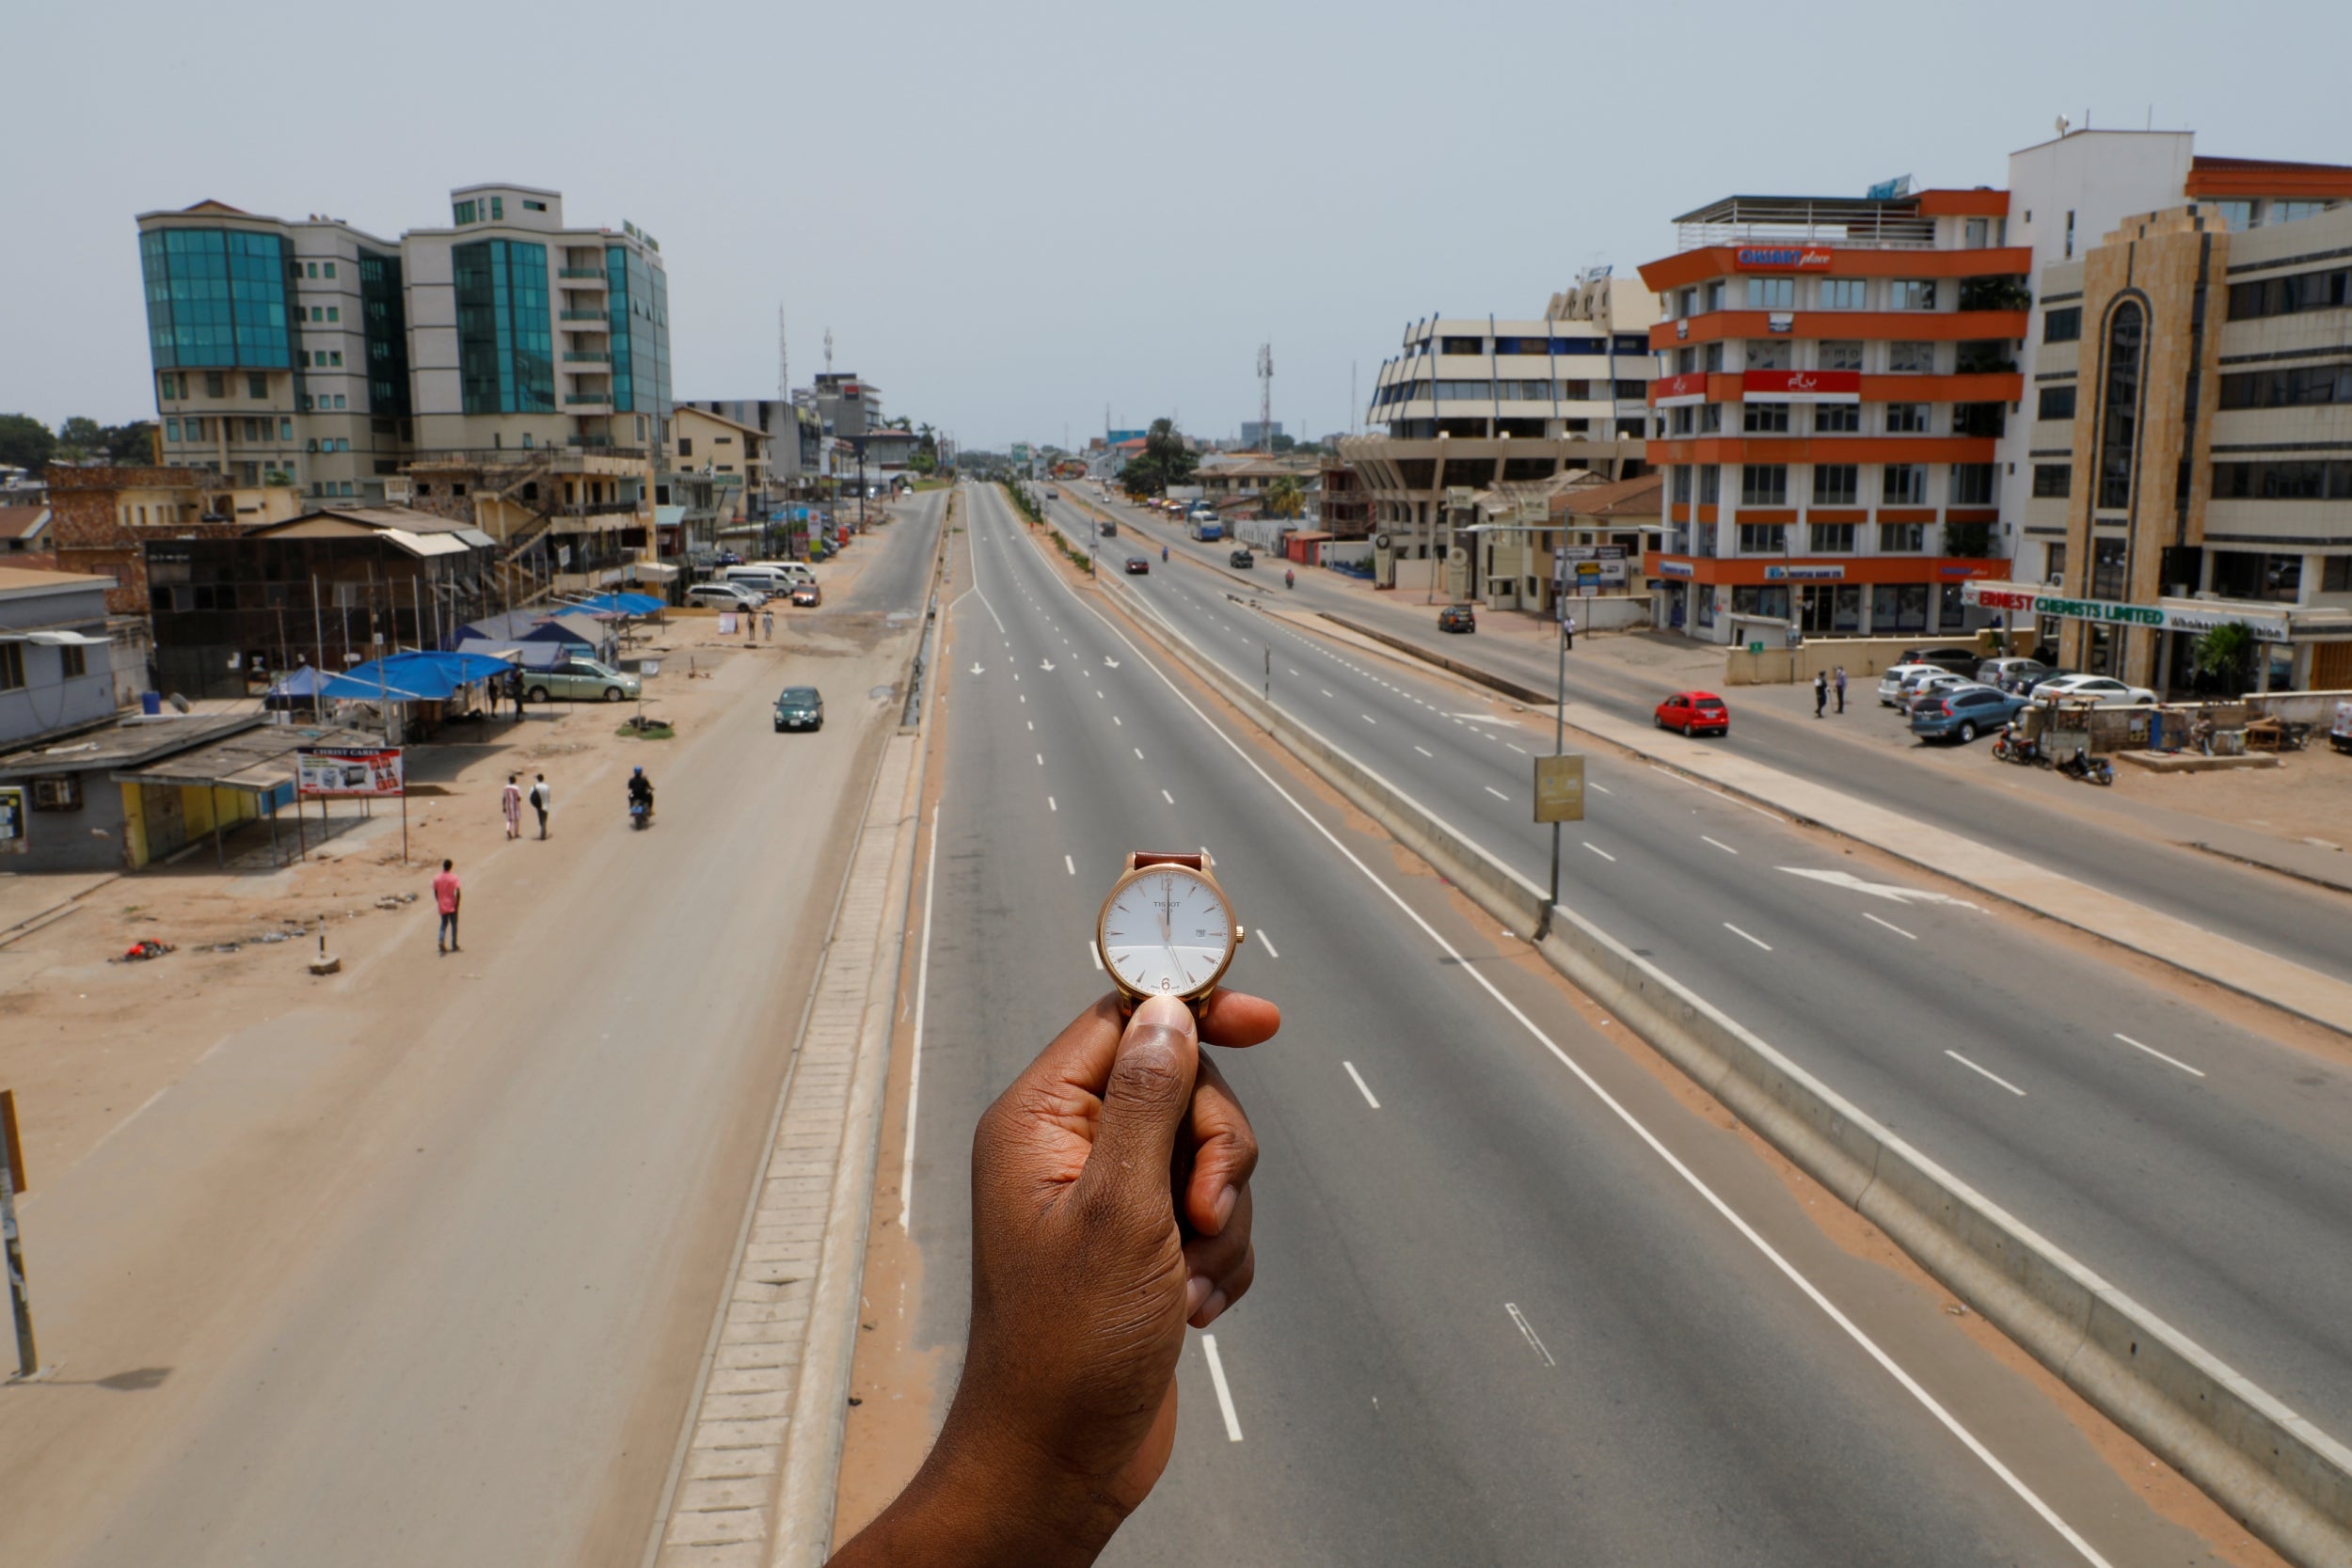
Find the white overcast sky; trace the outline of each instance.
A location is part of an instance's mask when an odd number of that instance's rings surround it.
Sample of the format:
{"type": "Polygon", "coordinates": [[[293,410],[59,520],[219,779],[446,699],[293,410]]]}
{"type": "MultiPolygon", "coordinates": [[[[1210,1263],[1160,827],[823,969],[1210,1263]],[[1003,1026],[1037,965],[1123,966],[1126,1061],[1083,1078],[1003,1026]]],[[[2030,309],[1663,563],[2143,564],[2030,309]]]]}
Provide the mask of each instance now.
{"type": "Polygon", "coordinates": [[[9,83],[0,93],[0,179],[17,224],[0,253],[0,410],[117,422],[153,413],[133,214],[214,198],[262,214],[333,214],[384,236],[447,220],[450,187],[496,179],[562,189],[572,223],[635,221],[660,238],[671,278],[675,392],[683,398],[773,395],[777,304],[789,309],[793,380],[821,367],[821,334],[901,412],[978,446],[1073,437],[1173,412],[1194,432],[1229,435],[1256,411],[1255,348],[1273,343],[1276,419],[1308,436],[1346,428],[1352,362],[1365,386],[1408,319],[1427,313],[1527,315],[1592,261],[1628,268],[1671,248],[1671,215],[1729,192],[1851,193],[1899,173],[1931,184],[2002,183],[2008,151],[2045,138],[2058,113],[2102,126],[2193,127],[2201,153],[2352,163],[2352,5],[2340,0],[2106,0],[1575,6],[1502,0],[1038,4],[639,4],[414,0],[393,5],[17,0],[3,25],[9,83]]]}

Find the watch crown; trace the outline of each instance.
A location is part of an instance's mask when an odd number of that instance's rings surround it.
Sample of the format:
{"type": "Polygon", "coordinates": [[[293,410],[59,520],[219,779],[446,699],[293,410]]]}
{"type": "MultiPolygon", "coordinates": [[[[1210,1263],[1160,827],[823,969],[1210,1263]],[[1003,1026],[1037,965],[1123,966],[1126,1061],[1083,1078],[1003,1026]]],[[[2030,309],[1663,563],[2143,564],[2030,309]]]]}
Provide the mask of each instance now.
{"type": "Polygon", "coordinates": [[[1237,946],[1246,941],[1247,933],[1247,928],[1237,923],[1234,929],[1234,939],[1237,946]]]}

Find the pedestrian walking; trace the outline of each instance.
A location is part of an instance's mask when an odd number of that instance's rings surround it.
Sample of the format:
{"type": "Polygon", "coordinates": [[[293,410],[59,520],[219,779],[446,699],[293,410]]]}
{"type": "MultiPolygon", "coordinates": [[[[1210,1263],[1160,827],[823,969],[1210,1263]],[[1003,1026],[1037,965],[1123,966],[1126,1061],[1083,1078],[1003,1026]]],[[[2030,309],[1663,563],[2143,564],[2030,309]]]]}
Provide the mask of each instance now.
{"type": "Polygon", "coordinates": [[[762,636],[772,644],[774,632],[774,615],[772,610],[762,610],[761,626],[762,636]]]}
{"type": "Polygon", "coordinates": [[[458,921],[462,892],[460,880],[453,871],[453,861],[445,858],[440,873],[433,879],[432,888],[439,916],[436,951],[445,954],[458,951],[458,921]]]}
{"type": "Polygon", "coordinates": [[[1836,710],[1840,716],[1845,712],[1848,680],[1847,673],[1843,666],[1839,665],[1835,669],[1834,683],[1836,698],[1836,710]]]}
{"type": "Polygon", "coordinates": [[[506,828],[506,838],[511,841],[520,837],[521,816],[523,801],[523,792],[518,781],[519,775],[511,773],[502,790],[501,799],[501,809],[506,828]]]}
{"type": "Polygon", "coordinates": [[[522,673],[518,668],[510,673],[507,680],[508,693],[514,702],[516,721],[520,724],[524,718],[525,692],[522,673]]]}
{"type": "Polygon", "coordinates": [[[1564,618],[1563,625],[1565,650],[1572,652],[1577,626],[1576,617],[1568,615],[1564,618]]]}
{"type": "Polygon", "coordinates": [[[548,818],[551,806],[551,790],[543,774],[534,774],[534,783],[528,794],[529,801],[536,813],[539,829],[539,838],[544,841],[548,837],[548,818]]]}
{"type": "Polygon", "coordinates": [[[1823,716],[1827,704],[1829,691],[1827,673],[1817,672],[1814,683],[1814,693],[1816,701],[1816,719],[1823,716]]]}

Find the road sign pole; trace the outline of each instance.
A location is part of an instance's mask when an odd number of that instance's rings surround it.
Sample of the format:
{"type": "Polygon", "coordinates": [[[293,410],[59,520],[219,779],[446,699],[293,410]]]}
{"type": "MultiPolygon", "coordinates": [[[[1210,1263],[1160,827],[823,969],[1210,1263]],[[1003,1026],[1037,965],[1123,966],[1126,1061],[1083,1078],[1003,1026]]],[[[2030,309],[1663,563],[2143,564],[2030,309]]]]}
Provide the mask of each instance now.
{"type": "MultiPolygon", "coordinates": [[[[1561,824],[1557,819],[1552,822],[1549,895],[1532,940],[1541,942],[1548,935],[1558,899],[1561,842],[1561,824]]],[[[1565,699],[1566,639],[1564,604],[1559,624],[1558,667],[1555,715],[1555,757],[1565,754],[1565,699]]]]}
{"type": "Polygon", "coordinates": [[[30,1379],[40,1371],[40,1365],[19,1235],[15,1198],[22,1186],[24,1164],[12,1091],[0,1091],[0,1243],[4,1243],[5,1263],[10,1293],[19,1366],[18,1379],[30,1379]]]}

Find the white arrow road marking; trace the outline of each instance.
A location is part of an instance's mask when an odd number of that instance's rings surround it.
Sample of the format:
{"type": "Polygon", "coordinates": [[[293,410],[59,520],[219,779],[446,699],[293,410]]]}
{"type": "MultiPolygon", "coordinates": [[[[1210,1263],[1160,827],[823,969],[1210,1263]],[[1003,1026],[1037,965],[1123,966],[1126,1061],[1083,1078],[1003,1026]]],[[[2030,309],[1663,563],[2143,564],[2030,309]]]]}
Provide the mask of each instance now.
{"type": "Polygon", "coordinates": [[[1106,656],[1103,661],[1104,667],[1112,669],[1120,668],[1120,661],[1106,656]]]}
{"type": "Polygon", "coordinates": [[[1851,890],[1867,895],[1905,904],[1915,902],[1941,904],[1979,911],[1979,906],[1966,900],[1934,891],[1870,882],[1843,870],[1781,866],[1784,872],[1851,890]]]}
{"type": "Polygon", "coordinates": [[[1040,666],[1041,672],[1052,673],[1057,667],[1049,660],[1041,660],[1040,666]]]}
{"type": "Polygon", "coordinates": [[[977,662],[972,665],[969,673],[974,675],[978,675],[984,673],[983,667],[977,662]]]}

